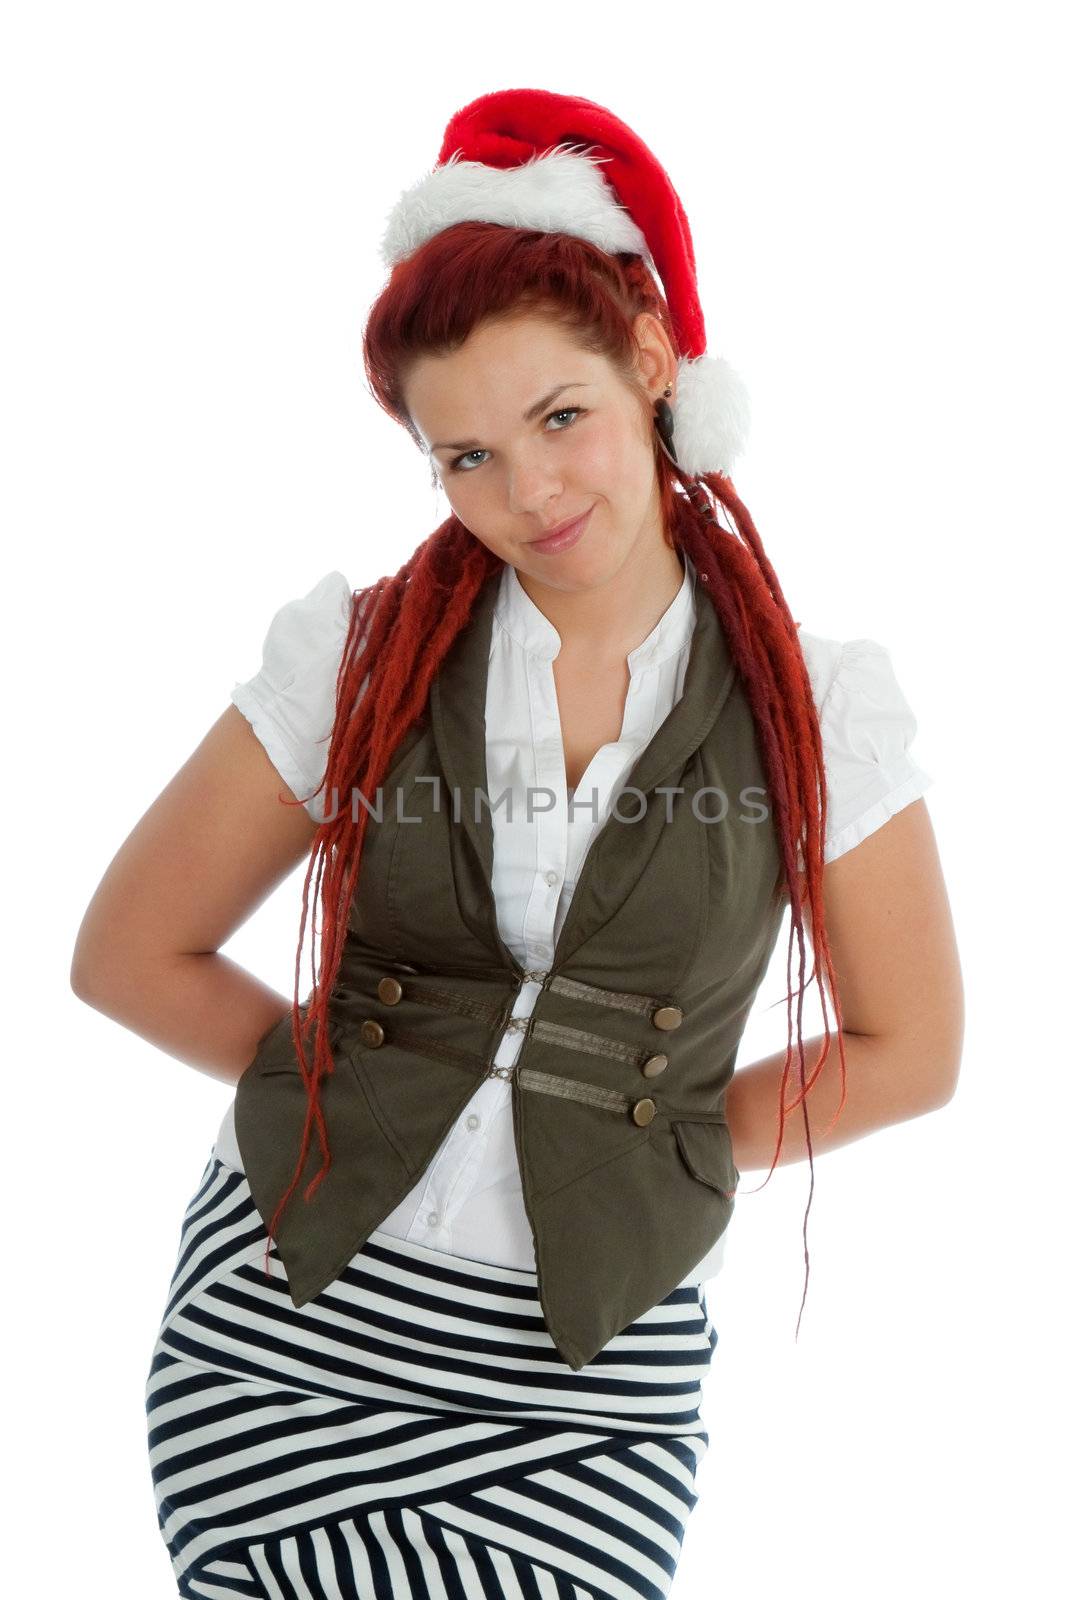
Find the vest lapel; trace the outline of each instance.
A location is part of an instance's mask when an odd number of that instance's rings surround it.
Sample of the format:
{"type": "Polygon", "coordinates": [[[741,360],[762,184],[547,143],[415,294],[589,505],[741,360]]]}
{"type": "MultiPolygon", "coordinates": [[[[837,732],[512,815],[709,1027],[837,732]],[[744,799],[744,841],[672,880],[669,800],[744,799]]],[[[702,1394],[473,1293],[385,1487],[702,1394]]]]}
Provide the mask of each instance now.
{"type": "Polygon", "coordinates": [[[465,924],[513,971],[518,965],[498,931],[492,892],[493,846],[493,820],[488,808],[485,709],[494,612],[503,569],[488,578],[473,604],[470,616],[430,684],[431,725],[445,790],[440,802],[451,824],[460,826],[473,849],[482,880],[473,896],[477,904],[466,904],[466,875],[456,872],[456,890],[465,924]],[[475,818],[475,798],[480,793],[480,815],[475,818]]]}
{"type": "MultiPolygon", "coordinates": [[[[474,603],[470,619],[432,681],[430,695],[431,724],[446,788],[442,803],[453,818],[452,790],[459,792],[460,822],[480,864],[491,922],[486,930],[484,902],[468,925],[477,925],[494,953],[504,953],[512,966],[514,960],[498,933],[492,909],[493,818],[485,797],[475,818],[475,791],[487,797],[485,706],[494,613],[502,571],[490,576],[474,603]]],[[[695,586],[696,617],[682,694],[635,763],[625,786],[646,796],[677,775],[710,732],[734,684],[736,670],[716,610],[698,581],[695,586]]],[[[610,856],[612,890],[615,907],[627,896],[655,842],[646,838],[641,849],[634,849],[634,835],[642,826],[608,812],[587,853],[556,949],[555,966],[563,964],[604,919],[604,910],[588,892],[591,864],[610,856]]],[[[665,823],[661,808],[650,803],[646,820],[658,831],[665,823]]],[[[626,818],[638,803],[635,795],[623,794],[617,806],[626,818]]]]}
{"type": "MultiPolygon", "coordinates": [[[[432,681],[430,695],[432,728],[447,786],[459,792],[462,810],[460,819],[481,862],[488,886],[492,875],[492,822],[483,799],[481,820],[474,822],[474,791],[487,795],[485,704],[494,612],[502,573],[491,574],[473,604],[471,616],[432,681]]],[[[452,794],[442,798],[452,817],[452,794]]]]}

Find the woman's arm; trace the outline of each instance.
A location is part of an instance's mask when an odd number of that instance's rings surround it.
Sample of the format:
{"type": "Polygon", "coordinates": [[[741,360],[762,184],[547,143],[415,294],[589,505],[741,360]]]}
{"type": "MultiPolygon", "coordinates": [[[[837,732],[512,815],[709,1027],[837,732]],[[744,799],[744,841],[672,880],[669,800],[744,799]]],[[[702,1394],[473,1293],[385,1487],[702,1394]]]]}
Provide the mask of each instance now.
{"type": "MultiPolygon", "coordinates": [[[[845,1106],[830,1135],[821,1135],[840,1102],[840,1067],[836,1029],[831,1033],[830,1051],[807,1101],[813,1154],[843,1145],[877,1129],[941,1108],[956,1092],[965,1022],[962,977],[949,904],[928,809],[922,798],[909,804],[857,846],[826,865],[824,876],[825,917],[842,1014],[847,1074],[845,1106]]],[[[735,1072],[725,1099],[738,1169],[769,1169],[777,1137],[779,1090],[786,1054],[784,1050],[735,1072]]],[[[814,1010],[820,1025],[815,1032],[805,1025],[805,1070],[809,1082],[820,1049],[822,1014],[817,984],[811,982],[804,993],[805,1023],[814,1010]]],[[[800,1106],[787,1117],[779,1165],[808,1158],[800,1106]]],[[[788,1100],[799,1093],[795,1039],[788,1100]]],[[[811,924],[805,907],[807,978],[811,972],[811,924]]]]}
{"type": "Polygon", "coordinates": [[[242,714],[230,704],[135,827],[110,864],[85,913],[75,943],[69,978],[74,992],[88,1004],[179,1059],[234,1084],[253,1058],[259,1041],[291,1007],[291,1001],[217,951],[309,851],[317,827],[305,807],[280,804],[279,793],[295,799],[242,714]]]}

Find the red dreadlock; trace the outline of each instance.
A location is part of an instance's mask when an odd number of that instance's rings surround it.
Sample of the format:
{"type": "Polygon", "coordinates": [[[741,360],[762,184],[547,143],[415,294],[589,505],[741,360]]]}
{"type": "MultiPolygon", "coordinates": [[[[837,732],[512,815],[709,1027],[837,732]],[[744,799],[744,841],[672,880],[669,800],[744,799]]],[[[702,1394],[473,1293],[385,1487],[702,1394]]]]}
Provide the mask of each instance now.
{"type": "MultiPolygon", "coordinates": [[[[726,474],[685,475],[658,449],[651,433],[667,543],[687,552],[716,610],[754,717],[782,858],[779,891],[788,895],[791,919],[787,964],[788,1044],[779,1097],[779,1133],[767,1182],[781,1152],[785,1114],[802,1104],[809,1166],[812,1154],[806,1099],[831,1046],[824,983],[828,984],[837,1023],[842,1093],[831,1127],[845,1104],[845,1063],[839,1002],[825,926],[822,890],[826,809],[826,781],[818,716],[794,621],[751,518],[726,474]],[[813,1075],[806,1078],[802,1018],[805,978],[804,905],[809,906],[814,967],[822,1004],[823,1042],[813,1075]],[[797,1029],[800,1094],[785,1103],[793,1055],[792,970],[794,939],[799,953],[797,1029]]],[[[419,356],[456,350],[484,318],[546,308],[562,321],[580,346],[613,360],[626,381],[637,384],[631,323],[642,310],[658,315],[677,354],[668,309],[643,260],[638,255],[610,255],[572,236],[465,221],[435,234],[415,254],[397,265],[369,315],[362,344],[372,397],[423,446],[403,400],[403,380],[419,356]]],[[[450,515],[395,573],[356,593],[336,686],[334,730],[321,788],[341,794],[374,794],[388,774],[394,751],[426,708],[431,682],[466,622],[484,584],[503,562],[450,515]]],[[[268,1248],[277,1223],[303,1172],[315,1126],[323,1165],[303,1193],[308,1201],[332,1164],[318,1086],[335,1069],[328,1034],[329,998],[340,965],[368,818],[366,806],[330,808],[315,837],[304,883],[293,1008],[294,1042],[309,1101],[296,1170],[268,1225],[268,1248]],[[300,960],[312,877],[323,908],[320,958],[315,959],[316,919],[312,919],[313,988],[303,1021],[299,999],[300,960]],[[303,1041],[315,1033],[310,1068],[303,1041]]]]}

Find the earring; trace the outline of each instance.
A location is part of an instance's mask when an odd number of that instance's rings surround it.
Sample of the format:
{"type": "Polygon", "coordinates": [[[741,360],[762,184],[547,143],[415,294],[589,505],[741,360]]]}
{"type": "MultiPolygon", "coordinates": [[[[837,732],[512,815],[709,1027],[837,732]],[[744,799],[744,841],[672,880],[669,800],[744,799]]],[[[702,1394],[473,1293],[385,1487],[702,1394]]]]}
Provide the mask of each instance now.
{"type": "MultiPolygon", "coordinates": [[[[672,463],[680,469],[674,450],[674,418],[673,411],[666,399],[661,397],[655,401],[655,426],[661,444],[672,463]]],[[[671,393],[669,384],[666,393],[671,393]]]]}

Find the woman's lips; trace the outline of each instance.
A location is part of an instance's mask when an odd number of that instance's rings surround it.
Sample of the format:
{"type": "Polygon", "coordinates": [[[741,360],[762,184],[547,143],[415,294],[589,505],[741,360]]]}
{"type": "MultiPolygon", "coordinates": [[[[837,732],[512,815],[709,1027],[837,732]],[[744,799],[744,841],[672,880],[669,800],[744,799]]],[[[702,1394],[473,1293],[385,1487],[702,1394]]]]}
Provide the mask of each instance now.
{"type": "Polygon", "coordinates": [[[593,508],[589,509],[585,514],[560,532],[538,540],[529,541],[530,547],[539,552],[549,554],[565,550],[573,546],[580,538],[584,532],[593,508]]]}

